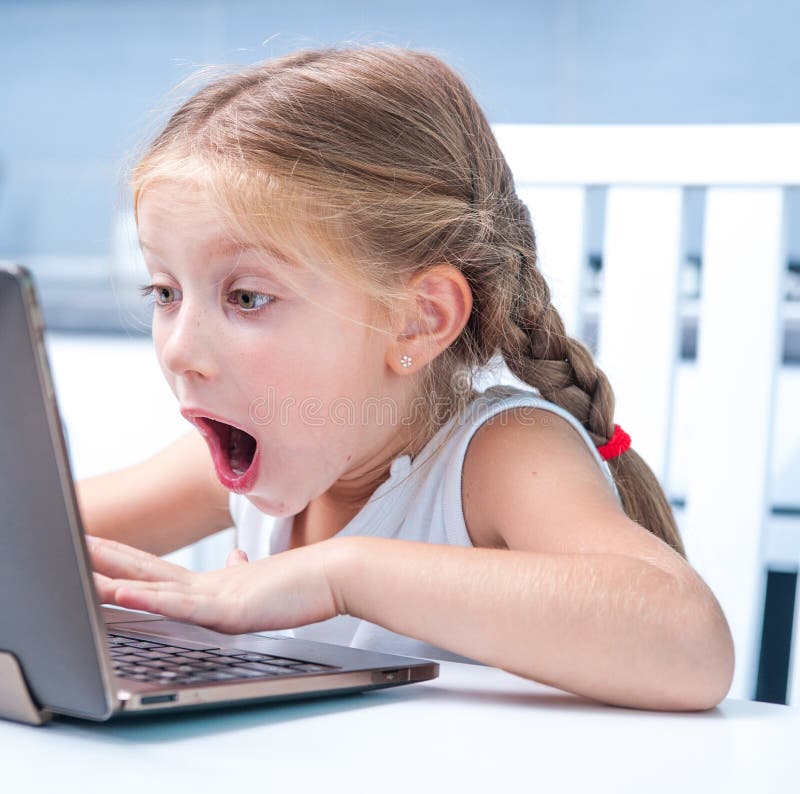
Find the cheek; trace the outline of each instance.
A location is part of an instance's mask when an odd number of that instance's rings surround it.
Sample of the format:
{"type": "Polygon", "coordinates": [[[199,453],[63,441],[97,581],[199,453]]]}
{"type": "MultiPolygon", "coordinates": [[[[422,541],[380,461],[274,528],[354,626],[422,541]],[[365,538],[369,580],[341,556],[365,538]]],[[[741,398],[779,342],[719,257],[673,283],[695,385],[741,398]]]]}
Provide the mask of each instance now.
{"type": "MultiPolygon", "coordinates": [[[[235,347],[228,346],[224,369],[226,385],[222,390],[236,401],[244,400],[241,405],[258,426],[271,425],[271,434],[277,431],[280,438],[279,427],[293,423],[293,417],[296,406],[304,396],[315,391],[315,383],[308,381],[309,373],[314,373],[314,367],[300,361],[296,352],[279,343],[274,338],[249,339],[235,347]]],[[[277,437],[272,435],[271,443],[276,443],[277,437]]]]}
{"type": "Polygon", "coordinates": [[[151,335],[156,358],[161,371],[166,380],[172,385],[173,379],[172,373],[164,366],[163,359],[163,350],[167,340],[167,335],[162,322],[160,322],[154,317],[152,324],[152,330],[151,335]]]}
{"type": "Polygon", "coordinates": [[[299,365],[297,373],[317,383],[327,383],[338,391],[344,389],[349,393],[372,392],[376,379],[376,373],[380,373],[380,355],[378,346],[374,339],[375,333],[355,322],[337,321],[306,333],[298,346],[295,363],[299,365]]]}
{"type": "Polygon", "coordinates": [[[155,352],[160,363],[162,357],[162,352],[165,341],[165,336],[162,324],[157,322],[154,319],[152,326],[152,330],[151,335],[155,352]]]}
{"type": "MultiPolygon", "coordinates": [[[[294,405],[307,398],[327,402],[337,398],[359,398],[382,393],[383,384],[382,355],[385,346],[377,333],[355,322],[344,321],[329,313],[307,312],[294,317],[285,317],[274,329],[237,340],[226,346],[226,371],[252,398],[266,395],[267,391],[279,401],[292,399],[294,405]]],[[[343,307],[341,312],[350,311],[350,307],[343,307]]]]}
{"type": "Polygon", "coordinates": [[[162,351],[169,339],[170,320],[168,316],[165,317],[163,311],[153,307],[151,326],[151,337],[153,341],[154,348],[160,360],[162,351]]]}
{"type": "Polygon", "coordinates": [[[323,397],[332,388],[336,387],[341,379],[353,371],[352,360],[346,354],[348,343],[329,330],[302,327],[276,337],[251,341],[246,347],[239,350],[238,363],[229,361],[242,375],[251,386],[261,389],[269,385],[282,395],[293,395],[298,399],[315,396],[323,397]]]}

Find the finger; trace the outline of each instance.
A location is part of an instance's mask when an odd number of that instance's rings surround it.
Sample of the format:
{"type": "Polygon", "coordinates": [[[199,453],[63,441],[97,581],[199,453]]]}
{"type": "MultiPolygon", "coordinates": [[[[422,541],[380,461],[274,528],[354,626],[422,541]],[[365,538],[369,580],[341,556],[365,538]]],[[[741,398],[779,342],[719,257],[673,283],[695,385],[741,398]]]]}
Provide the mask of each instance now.
{"type": "Polygon", "coordinates": [[[85,537],[90,551],[99,550],[114,550],[133,559],[138,559],[144,562],[161,559],[159,557],[136,547],[106,538],[86,534],[85,537]]]}
{"type": "Polygon", "coordinates": [[[158,606],[153,606],[155,600],[159,593],[171,593],[175,595],[189,595],[191,591],[188,585],[172,582],[146,582],[131,580],[110,580],[108,587],[111,593],[110,602],[122,607],[132,609],[139,609],[173,617],[179,617],[175,614],[162,612],[158,606]]]}
{"type": "Polygon", "coordinates": [[[149,581],[126,579],[110,579],[107,584],[107,588],[117,594],[120,589],[133,590],[154,591],[171,591],[181,593],[188,593],[192,592],[192,585],[185,583],[169,581],[149,581]]]}
{"type": "Polygon", "coordinates": [[[93,570],[113,578],[123,578],[137,580],[171,580],[185,582],[191,580],[192,572],[182,567],[166,561],[156,556],[113,541],[95,538],[88,543],[93,570]]]}
{"type": "Polygon", "coordinates": [[[221,620],[220,607],[215,596],[194,592],[181,592],[173,589],[132,586],[126,586],[116,590],[115,597],[119,605],[128,608],[146,611],[224,631],[226,626],[221,620]]]}
{"type": "Polygon", "coordinates": [[[132,556],[137,556],[143,558],[151,558],[153,555],[149,553],[128,544],[126,544],[107,538],[91,535],[87,533],[85,538],[90,548],[100,547],[109,548],[114,548],[128,553],[132,556]]]}
{"type": "Polygon", "coordinates": [[[93,572],[93,577],[97,594],[101,604],[113,604],[114,591],[110,584],[113,581],[108,577],[96,572],[93,572]]]}
{"type": "Polygon", "coordinates": [[[234,549],[229,554],[226,561],[226,567],[233,566],[249,562],[248,556],[242,549],[234,549]]]}

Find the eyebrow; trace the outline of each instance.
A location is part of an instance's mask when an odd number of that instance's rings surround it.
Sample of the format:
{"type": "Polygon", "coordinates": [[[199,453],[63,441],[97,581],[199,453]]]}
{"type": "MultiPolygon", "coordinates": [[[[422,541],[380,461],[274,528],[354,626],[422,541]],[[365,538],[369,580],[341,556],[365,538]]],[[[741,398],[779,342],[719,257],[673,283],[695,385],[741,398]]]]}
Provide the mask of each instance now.
{"type": "MultiPolygon", "coordinates": [[[[224,243],[214,244],[214,241],[209,245],[205,247],[209,253],[220,254],[224,254],[236,252],[240,250],[244,252],[251,250],[257,250],[256,246],[246,244],[229,240],[224,243]]],[[[146,249],[160,255],[158,248],[147,241],[139,238],[139,245],[142,249],[146,249]]]]}
{"type": "MultiPolygon", "coordinates": [[[[257,246],[228,240],[223,243],[216,244],[212,243],[206,247],[206,253],[217,255],[224,255],[234,253],[243,254],[254,251],[263,253],[275,258],[277,266],[264,262],[259,258],[256,267],[263,273],[274,278],[280,278],[281,265],[285,266],[289,264],[279,251],[261,246],[257,246]]],[[[146,249],[157,255],[161,255],[157,248],[153,246],[145,240],[139,239],[139,244],[142,249],[146,249]]],[[[238,261],[232,272],[239,266],[238,261]]]]}

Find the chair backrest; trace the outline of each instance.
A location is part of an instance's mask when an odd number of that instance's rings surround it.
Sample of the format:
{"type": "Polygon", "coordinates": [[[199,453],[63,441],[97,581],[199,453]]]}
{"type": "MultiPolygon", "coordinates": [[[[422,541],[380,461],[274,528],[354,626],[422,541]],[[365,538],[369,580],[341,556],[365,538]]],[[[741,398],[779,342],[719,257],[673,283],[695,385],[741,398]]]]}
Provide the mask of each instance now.
{"type": "Polygon", "coordinates": [[[800,185],[800,125],[710,126],[575,126],[497,125],[494,131],[514,173],[517,190],[530,208],[539,245],[541,269],[551,283],[554,304],[564,317],[568,332],[582,339],[582,318],[591,300],[585,295],[587,190],[598,186],[606,189],[601,295],[598,310],[598,365],[607,373],[616,396],[615,418],[631,435],[635,446],[672,496],[669,478],[674,423],[673,408],[682,306],[679,282],[684,256],[686,188],[705,188],[705,207],[698,349],[685,513],[678,519],[690,561],[717,595],[731,626],[737,651],[737,667],[730,697],[754,697],[758,641],[762,625],[765,581],[762,546],[767,515],[776,375],[780,366],[782,289],[785,266],[785,187],[800,185]]]}

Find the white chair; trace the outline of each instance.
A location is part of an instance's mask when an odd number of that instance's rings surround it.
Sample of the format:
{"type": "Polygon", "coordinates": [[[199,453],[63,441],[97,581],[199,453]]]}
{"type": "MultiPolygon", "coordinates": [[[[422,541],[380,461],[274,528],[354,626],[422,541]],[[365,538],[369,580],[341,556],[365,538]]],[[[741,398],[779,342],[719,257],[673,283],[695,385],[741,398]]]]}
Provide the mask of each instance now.
{"type": "Polygon", "coordinates": [[[512,168],[520,195],[529,203],[540,246],[542,271],[553,283],[554,304],[562,312],[569,332],[580,337],[580,319],[588,304],[581,287],[585,264],[584,213],[586,190],[593,185],[607,187],[602,293],[599,308],[598,363],[608,376],[616,395],[615,419],[631,434],[635,448],[647,461],[671,496],[675,496],[670,477],[675,425],[673,414],[681,305],[678,287],[683,256],[684,188],[698,186],[706,188],[699,337],[688,453],[682,464],[688,467],[685,514],[678,516],[689,559],[716,594],[729,620],[736,645],[737,667],[730,697],[753,698],[765,589],[764,543],[768,504],[776,376],[780,366],[785,187],[800,184],[800,125],[736,126],[620,127],[497,125],[494,130],[512,168]]]}

